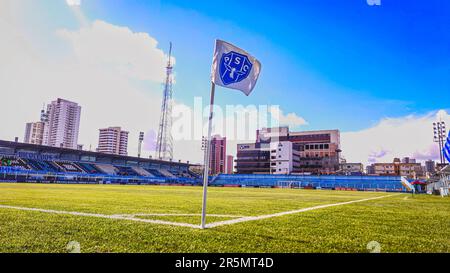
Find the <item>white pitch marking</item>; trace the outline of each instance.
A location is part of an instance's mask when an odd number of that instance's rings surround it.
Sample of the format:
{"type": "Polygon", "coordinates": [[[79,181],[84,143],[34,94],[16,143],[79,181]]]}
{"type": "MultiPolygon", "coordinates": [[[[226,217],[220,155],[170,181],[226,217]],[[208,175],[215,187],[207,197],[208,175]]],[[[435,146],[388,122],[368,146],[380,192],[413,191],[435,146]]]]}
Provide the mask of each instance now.
{"type": "MultiPolygon", "coordinates": [[[[194,216],[201,216],[201,214],[181,214],[161,213],[155,213],[151,214],[139,213],[137,214],[120,214],[114,215],[112,216],[127,217],[146,216],[178,216],[182,217],[187,216],[185,217],[194,216]]],[[[241,218],[246,217],[248,216],[236,215],[232,215],[212,214],[208,214],[208,216],[214,217],[233,218],[241,218]]]]}
{"type": "Polygon", "coordinates": [[[276,217],[293,214],[314,210],[336,206],[346,205],[349,204],[361,202],[389,197],[395,195],[387,195],[371,198],[363,199],[351,201],[338,203],[322,205],[290,211],[287,211],[273,214],[257,216],[253,216],[235,219],[224,221],[207,224],[205,228],[212,228],[225,225],[229,225],[243,222],[261,220],[276,217]]]}
{"type": "Polygon", "coordinates": [[[79,216],[92,217],[111,219],[126,220],[149,223],[166,225],[177,226],[188,227],[198,229],[200,228],[200,226],[186,223],[175,222],[156,220],[137,218],[115,215],[110,215],[91,213],[76,212],[66,211],[62,211],[43,209],[33,208],[21,207],[2,205],[0,205],[0,208],[20,210],[29,211],[34,211],[46,213],[59,214],[79,216]]]}
{"type": "MultiPolygon", "coordinates": [[[[109,219],[125,220],[165,225],[188,227],[200,230],[201,226],[187,223],[164,221],[138,218],[122,215],[110,215],[91,213],[63,211],[45,209],[22,207],[4,205],[0,205],[0,208],[28,211],[33,211],[47,213],[78,216],[93,217],[109,219]]],[[[206,225],[207,228],[211,228],[224,225],[229,225],[243,222],[259,220],[293,214],[313,210],[330,207],[343,205],[361,202],[389,197],[395,195],[386,195],[377,197],[357,200],[345,202],[322,205],[290,211],[283,212],[267,215],[244,217],[236,219],[212,223],[206,225]]],[[[236,217],[238,216],[224,215],[219,216],[211,214],[208,216],[225,217],[236,217]]],[[[191,215],[193,214],[185,214],[183,215],[198,216],[199,214],[191,215]]],[[[177,216],[173,214],[164,214],[166,215],[177,216]]],[[[160,217],[162,214],[159,214],[160,217]]]]}

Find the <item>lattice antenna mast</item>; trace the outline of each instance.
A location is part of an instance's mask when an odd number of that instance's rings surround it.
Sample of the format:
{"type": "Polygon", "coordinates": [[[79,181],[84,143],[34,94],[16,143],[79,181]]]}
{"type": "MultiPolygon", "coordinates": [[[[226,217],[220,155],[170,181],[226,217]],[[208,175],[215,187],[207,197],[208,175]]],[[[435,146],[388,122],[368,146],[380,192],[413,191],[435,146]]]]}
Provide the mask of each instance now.
{"type": "Polygon", "coordinates": [[[156,158],[166,160],[173,160],[173,141],[171,132],[172,128],[172,116],[173,78],[173,67],[171,62],[172,44],[170,42],[170,46],[168,64],[166,68],[166,77],[162,101],[160,122],[158,132],[156,151],[156,158]]]}

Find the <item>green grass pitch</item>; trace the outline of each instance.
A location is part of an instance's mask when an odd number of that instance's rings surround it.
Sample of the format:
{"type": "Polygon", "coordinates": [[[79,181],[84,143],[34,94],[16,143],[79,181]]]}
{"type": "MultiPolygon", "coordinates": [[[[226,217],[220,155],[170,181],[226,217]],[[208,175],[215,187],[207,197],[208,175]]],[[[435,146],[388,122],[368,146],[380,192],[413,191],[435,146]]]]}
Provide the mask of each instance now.
{"type": "MultiPolygon", "coordinates": [[[[423,195],[315,190],[279,189],[225,188],[210,187],[208,191],[208,213],[216,215],[208,218],[208,223],[223,221],[245,216],[258,216],[328,204],[391,195],[385,198],[314,210],[265,219],[220,226],[203,230],[193,228],[115,219],[48,213],[36,211],[27,211],[0,207],[0,252],[67,252],[66,245],[72,241],[79,242],[81,252],[298,252],[369,252],[366,245],[372,241],[379,242],[382,252],[450,252],[450,198],[423,195]]],[[[137,218],[194,224],[200,224],[201,200],[201,187],[131,186],[97,185],[11,184],[0,184],[0,206],[9,206],[112,215],[132,215],[137,218]],[[150,214],[175,214],[166,216],[150,214]]]]}

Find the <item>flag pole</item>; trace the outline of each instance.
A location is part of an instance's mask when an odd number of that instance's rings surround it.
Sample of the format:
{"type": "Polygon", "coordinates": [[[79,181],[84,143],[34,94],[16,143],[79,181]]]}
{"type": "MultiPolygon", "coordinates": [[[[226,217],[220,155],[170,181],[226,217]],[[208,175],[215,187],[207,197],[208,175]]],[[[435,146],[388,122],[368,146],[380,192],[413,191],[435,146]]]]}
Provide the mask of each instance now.
{"type": "Polygon", "coordinates": [[[203,196],[202,205],[201,228],[205,230],[206,224],[206,213],[207,193],[208,183],[209,171],[210,151],[211,141],[212,127],[213,111],[215,92],[215,83],[211,81],[210,107],[210,110],[208,124],[208,133],[207,137],[206,152],[204,156],[204,163],[203,186],[203,196]]]}

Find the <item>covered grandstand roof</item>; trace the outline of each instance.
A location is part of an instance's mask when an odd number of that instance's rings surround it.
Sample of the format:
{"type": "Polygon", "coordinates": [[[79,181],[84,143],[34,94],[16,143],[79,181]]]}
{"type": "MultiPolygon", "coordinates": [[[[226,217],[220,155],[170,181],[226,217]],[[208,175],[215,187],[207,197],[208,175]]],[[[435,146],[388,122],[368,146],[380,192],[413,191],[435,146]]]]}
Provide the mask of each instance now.
{"type": "Polygon", "coordinates": [[[0,140],[0,147],[12,148],[16,150],[27,150],[34,151],[40,153],[50,153],[67,154],[71,154],[81,156],[92,156],[104,158],[108,158],[112,160],[123,160],[130,161],[145,162],[157,164],[172,165],[191,166],[196,164],[192,164],[175,161],[166,161],[154,159],[134,157],[130,156],[126,156],[111,154],[101,153],[89,151],[72,149],[38,145],[25,143],[15,142],[0,140]]]}

